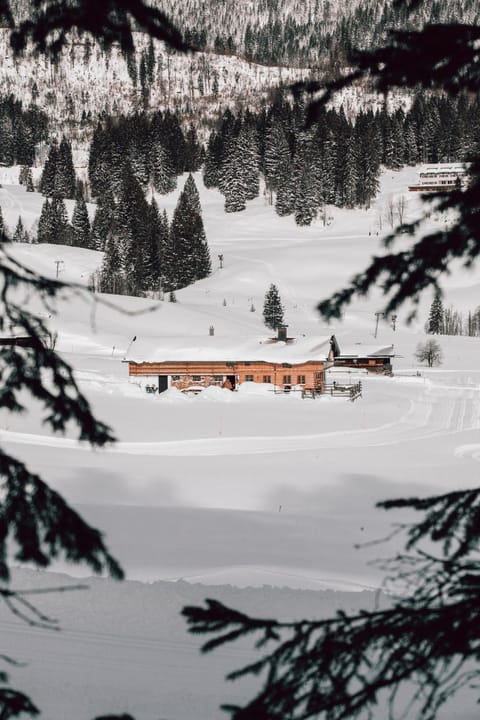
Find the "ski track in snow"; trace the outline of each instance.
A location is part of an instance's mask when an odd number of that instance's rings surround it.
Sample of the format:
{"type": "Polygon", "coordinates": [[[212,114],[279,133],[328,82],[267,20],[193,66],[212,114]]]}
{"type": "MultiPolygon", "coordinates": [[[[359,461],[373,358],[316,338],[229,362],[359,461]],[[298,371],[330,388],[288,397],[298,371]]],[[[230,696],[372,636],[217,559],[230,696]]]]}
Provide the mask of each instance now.
{"type": "MultiPolygon", "coordinates": [[[[411,400],[410,407],[398,420],[374,427],[336,431],[305,435],[272,436],[208,437],[169,441],[139,442],[119,442],[95,452],[150,456],[191,456],[196,457],[232,455],[284,453],[326,449],[385,446],[426,439],[441,435],[449,435],[480,428],[480,390],[471,386],[446,386],[429,382],[423,387],[423,391],[416,398],[411,400]]],[[[0,430],[0,442],[88,451],[93,451],[88,443],[65,438],[0,430]]],[[[480,445],[459,447],[455,452],[459,455],[468,455],[480,460],[480,445]]]]}

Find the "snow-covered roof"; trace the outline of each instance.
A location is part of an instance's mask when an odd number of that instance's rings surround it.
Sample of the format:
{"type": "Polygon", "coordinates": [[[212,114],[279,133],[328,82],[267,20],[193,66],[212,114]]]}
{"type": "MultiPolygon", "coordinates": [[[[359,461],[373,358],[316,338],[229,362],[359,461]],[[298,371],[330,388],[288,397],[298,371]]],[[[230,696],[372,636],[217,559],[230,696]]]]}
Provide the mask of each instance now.
{"type": "Polygon", "coordinates": [[[349,346],[342,346],[340,355],[336,356],[339,358],[355,358],[394,357],[394,346],[392,345],[381,346],[375,345],[370,345],[357,344],[349,346]]]}
{"type": "Polygon", "coordinates": [[[466,165],[462,163],[438,163],[434,164],[430,164],[422,166],[419,171],[420,175],[428,174],[432,174],[455,173],[462,174],[466,172],[466,165]]]}
{"type": "Polygon", "coordinates": [[[330,336],[325,337],[313,336],[290,339],[289,342],[275,341],[265,337],[246,338],[239,336],[205,336],[165,337],[158,339],[158,344],[146,343],[140,338],[132,347],[126,359],[131,362],[167,362],[171,361],[186,362],[199,361],[238,362],[245,361],[286,362],[294,364],[312,361],[324,361],[328,359],[331,340],[330,336]]]}

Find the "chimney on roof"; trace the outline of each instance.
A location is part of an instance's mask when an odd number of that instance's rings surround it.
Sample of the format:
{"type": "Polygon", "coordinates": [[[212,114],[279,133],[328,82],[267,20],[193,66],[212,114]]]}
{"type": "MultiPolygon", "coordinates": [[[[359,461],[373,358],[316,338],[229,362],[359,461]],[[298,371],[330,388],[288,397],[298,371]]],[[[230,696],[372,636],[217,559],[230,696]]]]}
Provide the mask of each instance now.
{"type": "Polygon", "coordinates": [[[287,331],[288,325],[279,325],[277,328],[277,339],[278,341],[287,342],[287,331]]]}
{"type": "Polygon", "coordinates": [[[214,336],[214,327],[212,324],[209,329],[209,336],[214,336]]]}

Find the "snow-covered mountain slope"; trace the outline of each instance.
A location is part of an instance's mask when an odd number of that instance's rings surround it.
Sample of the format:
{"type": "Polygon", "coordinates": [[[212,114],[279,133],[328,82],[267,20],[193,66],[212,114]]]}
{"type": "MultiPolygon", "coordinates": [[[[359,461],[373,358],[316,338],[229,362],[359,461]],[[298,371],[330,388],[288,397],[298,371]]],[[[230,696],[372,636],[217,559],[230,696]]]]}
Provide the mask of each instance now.
{"type": "MultiPolygon", "coordinates": [[[[201,126],[208,124],[209,118],[216,117],[219,106],[232,106],[238,103],[245,107],[258,106],[269,90],[283,83],[288,84],[307,77],[309,71],[259,65],[233,57],[211,53],[184,55],[167,51],[161,43],[155,42],[155,62],[154,75],[146,103],[142,101],[140,81],[134,84],[125,59],[117,46],[108,53],[86,39],[73,42],[55,64],[43,56],[37,57],[27,56],[21,60],[15,59],[9,47],[9,32],[0,28],[0,81],[3,95],[12,95],[23,102],[24,106],[34,103],[46,112],[54,132],[64,133],[74,141],[81,141],[91,137],[95,123],[105,115],[116,116],[142,110],[179,109],[201,126]]],[[[147,38],[137,33],[137,63],[143,50],[147,49],[147,38]]]]}
{"type": "MultiPolygon", "coordinates": [[[[42,424],[38,408],[32,403],[24,416],[0,414],[0,442],[38,471],[93,523],[104,530],[109,545],[122,562],[131,581],[122,586],[107,580],[90,580],[91,591],[42,597],[41,610],[58,618],[65,632],[49,634],[20,624],[8,614],[2,614],[3,651],[29,663],[26,668],[11,668],[14,685],[30,692],[50,720],[83,720],[108,711],[129,712],[136,720],[221,718],[220,702],[241,699],[250,687],[222,684],[225,672],[251,658],[244,646],[235,646],[205,660],[179,617],[181,606],[214,596],[247,612],[295,617],[329,615],[340,605],[349,608],[371,606],[371,589],[381,585],[382,571],[368,562],[397,552],[399,536],[387,545],[353,548],[388,534],[393,522],[408,519],[403,513],[374,510],[375,501],[387,497],[435,493],[478,483],[480,404],[479,338],[438,337],[444,353],[444,364],[428,371],[413,358],[432,299],[426,295],[415,324],[405,326],[407,310],[400,312],[394,332],[388,317],[375,329],[375,312],[381,308],[380,293],[353,303],[342,321],[329,328],[318,320],[314,303],[343,284],[378,251],[381,238],[389,230],[384,213],[389,200],[405,193],[409,218],[419,212],[419,198],[405,192],[417,170],[384,173],[380,194],[370,210],[331,210],[327,223],[300,229],[291,218],[279,218],[262,197],[252,202],[244,213],[224,215],[222,196],[198,183],[214,268],[212,276],[178,292],[177,303],[113,296],[91,298],[74,293],[59,304],[51,326],[59,332],[57,348],[75,368],[77,378],[99,417],[112,425],[120,442],[111,449],[93,452],[77,443],[74,436],[52,437],[42,424]],[[271,282],[278,284],[291,336],[335,333],[339,344],[395,345],[394,378],[349,374],[363,383],[363,397],[354,403],[332,397],[310,400],[246,386],[236,393],[215,388],[193,398],[171,391],[160,396],[147,394],[142,384],[129,383],[125,358],[138,341],[153,354],[164,338],[179,335],[206,340],[213,324],[216,338],[268,334],[260,319],[263,297],[271,282]],[[219,252],[225,257],[222,270],[216,261],[219,252]],[[335,588],[337,593],[307,592],[335,588]]],[[[59,246],[17,245],[10,247],[16,258],[47,274],[56,275],[55,260],[63,260],[61,278],[81,282],[101,261],[101,253],[59,246]]],[[[480,292],[480,269],[467,272],[454,267],[446,282],[446,301],[465,311],[476,306],[480,292]]],[[[4,217],[19,212],[34,222],[36,196],[12,184],[0,197],[4,217]]],[[[66,578],[22,570],[14,574],[15,587],[65,585],[66,578]]],[[[454,712],[464,720],[473,720],[472,702],[461,702],[437,716],[443,720],[454,712]]],[[[158,200],[171,213],[179,191],[158,200]]],[[[439,227],[449,218],[430,218],[430,227],[439,227]]],[[[58,570],[83,571],[58,563],[58,570]]]]}
{"type": "MultiPolygon", "coordinates": [[[[356,45],[367,47],[380,41],[388,27],[397,26],[400,17],[387,0],[353,0],[348,3],[288,0],[255,3],[212,0],[169,0],[161,5],[193,43],[198,43],[201,35],[201,52],[184,55],[169,51],[161,43],[155,42],[151,45],[148,37],[140,33],[135,34],[136,52],[127,60],[115,46],[107,53],[87,36],[72,36],[69,44],[55,62],[27,51],[22,59],[14,58],[10,47],[8,30],[0,28],[0,79],[3,95],[12,95],[27,107],[32,101],[49,115],[53,132],[64,133],[72,140],[83,141],[91,137],[92,127],[102,116],[178,107],[191,120],[202,127],[208,126],[220,106],[258,107],[273,88],[313,76],[318,77],[330,74],[346,62],[348,47],[356,45]]],[[[456,0],[450,3],[434,2],[429,9],[418,10],[413,22],[477,22],[479,9],[469,0],[456,0]]],[[[350,98],[348,111],[371,102],[355,90],[355,99],[350,98]]],[[[28,13],[24,3],[19,2],[20,14],[28,13]]]]}
{"type": "MultiPolygon", "coordinates": [[[[462,463],[462,484],[474,483],[477,477],[476,436],[479,420],[478,338],[441,337],[445,364],[429,371],[419,367],[414,355],[432,299],[427,295],[414,325],[404,326],[409,309],[399,312],[395,332],[388,317],[380,323],[375,339],[375,312],[383,307],[380,292],[351,305],[343,321],[327,327],[316,315],[315,303],[339,288],[379,250],[380,238],[390,230],[384,212],[390,199],[406,193],[408,217],[418,214],[420,199],[405,192],[417,170],[384,173],[381,192],[370,210],[330,210],[328,222],[300,229],[291,218],[279,218],[263,197],[251,202],[245,212],[225,216],[221,194],[199,186],[205,224],[214,269],[211,276],[177,293],[178,303],[115,296],[73,297],[61,303],[51,326],[59,332],[57,347],[76,368],[80,382],[101,418],[112,424],[120,441],[111,451],[90,453],[73,439],[48,437],[36,410],[24,417],[0,416],[1,440],[41,471],[75,503],[95,502],[111,506],[106,525],[131,576],[154,578],[180,576],[268,581],[272,566],[283,583],[292,575],[311,586],[312,575],[372,586],[380,577],[358,561],[353,568],[348,550],[359,538],[358,515],[368,519],[370,537],[387,531],[390,518],[370,511],[376,498],[404,493],[406,482],[411,493],[451,487],[458,462],[462,463]],[[292,336],[335,334],[340,344],[395,344],[394,378],[361,377],[364,387],[363,399],[353,404],[329,398],[309,402],[294,394],[285,397],[257,387],[234,393],[213,390],[191,399],[173,391],[161,396],[146,395],[144,385],[129,382],[125,359],[134,339],[154,355],[162,340],[176,335],[205,338],[213,324],[216,338],[268,335],[261,318],[264,293],[273,281],[279,288],[292,336]],[[277,518],[254,561],[237,535],[221,558],[214,553],[215,539],[207,535],[204,555],[191,564],[186,555],[146,559],[115,527],[115,508],[120,504],[183,508],[182,513],[211,508],[234,511],[248,524],[246,512],[266,513],[265,520],[281,508],[300,528],[310,516],[319,520],[308,562],[303,542],[286,552],[280,538],[284,519],[277,518]],[[328,540],[329,547],[339,546],[333,567],[317,549],[328,540]],[[332,517],[342,518],[341,537],[330,522],[332,517]],[[219,269],[218,254],[223,254],[223,269],[219,269]]],[[[18,259],[53,276],[61,259],[60,278],[83,282],[101,261],[101,253],[58,246],[16,245],[11,248],[18,259]]],[[[478,305],[480,273],[453,270],[446,280],[446,301],[465,313],[478,305]]],[[[157,200],[171,215],[178,191],[157,200]]],[[[22,212],[23,189],[5,188],[18,203],[13,212],[22,212]]],[[[159,523],[150,543],[168,542],[159,523]]],[[[448,218],[430,218],[429,227],[442,226],[448,218]]],[[[1,207],[7,219],[12,208],[1,207]]],[[[187,533],[179,546],[188,547],[187,533]]]]}

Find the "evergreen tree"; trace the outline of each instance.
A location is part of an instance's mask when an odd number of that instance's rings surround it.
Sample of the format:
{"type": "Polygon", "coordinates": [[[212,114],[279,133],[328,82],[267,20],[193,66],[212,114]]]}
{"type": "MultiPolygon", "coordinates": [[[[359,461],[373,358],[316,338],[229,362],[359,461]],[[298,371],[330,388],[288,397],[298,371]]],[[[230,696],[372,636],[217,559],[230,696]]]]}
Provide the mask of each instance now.
{"type": "Polygon", "coordinates": [[[104,293],[121,294],[125,294],[126,290],[126,284],[123,269],[123,265],[119,242],[111,231],[106,238],[104,256],[100,272],[99,285],[99,291],[104,293]]]}
{"type": "Polygon", "coordinates": [[[430,334],[443,334],[444,320],[444,310],[440,292],[436,291],[430,310],[427,327],[427,332],[430,334]]]}
{"type": "Polygon", "coordinates": [[[226,213],[243,211],[246,207],[246,202],[248,191],[248,186],[244,163],[243,162],[243,148],[236,137],[230,142],[228,150],[225,153],[221,168],[220,181],[220,188],[225,197],[225,203],[224,208],[226,213]]]}
{"type": "Polygon", "coordinates": [[[275,284],[271,284],[269,289],[265,294],[263,310],[263,317],[265,325],[275,331],[284,321],[284,307],[283,307],[278,289],[275,284]]]}
{"type": "Polygon", "coordinates": [[[37,234],[37,243],[47,243],[51,242],[51,236],[52,218],[50,202],[48,198],[43,203],[39,220],[37,234]]]}
{"type": "Polygon", "coordinates": [[[33,182],[31,167],[27,169],[26,178],[26,191],[29,192],[34,192],[35,190],[33,182]]]}
{"type": "Polygon", "coordinates": [[[106,240],[109,232],[114,227],[115,209],[115,203],[113,195],[108,192],[98,198],[97,207],[91,227],[91,238],[89,246],[93,249],[101,251],[105,249],[106,240]]]}
{"type": "Polygon", "coordinates": [[[186,134],[185,141],[185,151],[184,170],[187,172],[194,172],[200,169],[203,162],[205,153],[204,149],[198,140],[196,129],[191,123],[186,134]]]}
{"type": "Polygon", "coordinates": [[[83,198],[79,198],[75,204],[72,219],[72,244],[77,247],[89,248],[96,249],[92,242],[90,227],[90,223],[86,204],[83,198]]]}
{"type": "Polygon", "coordinates": [[[192,175],[183,189],[175,209],[170,230],[170,236],[171,248],[175,258],[175,267],[172,273],[171,281],[174,289],[184,287],[199,279],[206,277],[211,271],[210,257],[202,219],[199,209],[198,193],[192,175]]]}
{"type": "Polygon", "coordinates": [[[237,151],[243,158],[243,172],[245,187],[245,192],[246,200],[251,200],[259,196],[259,143],[256,129],[244,122],[237,138],[237,151]]]}
{"type": "Polygon", "coordinates": [[[156,191],[162,194],[168,194],[176,188],[177,182],[176,176],[169,159],[169,155],[162,144],[159,142],[154,143],[151,162],[152,182],[156,191]]]}
{"type": "Polygon", "coordinates": [[[55,187],[56,169],[58,157],[58,144],[55,137],[52,142],[44,168],[41,177],[39,185],[40,192],[47,197],[52,197],[55,191],[55,187]]]}
{"type": "Polygon", "coordinates": [[[277,190],[275,204],[275,210],[279,216],[286,216],[293,213],[295,209],[295,201],[296,189],[294,186],[292,168],[290,163],[287,164],[283,168],[279,168],[279,176],[277,182],[277,190]]]}
{"type": "Polygon", "coordinates": [[[13,242],[29,243],[29,236],[23,224],[22,218],[19,216],[15,231],[13,237],[13,242]]]}
{"type": "Polygon", "coordinates": [[[291,165],[291,156],[290,149],[283,126],[281,123],[273,118],[266,130],[264,150],[264,158],[263,163],[266,187],[273,199],[273,193],[277,188],[282,179],[285,167],[291,165]]]}
{"type": "Polygon", "coordinates": [[[55,168],[54,193],[57,197],[73,199],[75,197],[76,179],[73,163],[71,146],[70,142],[63,138],[59,146],[55,168]]]}
{"type": "Polygon", "coordinates": [[[19,184],[22,185],[26,185],[27,183],[27,175],[29,168],[27,165],[22,165],[19,172],[19,184]]]}
{"type": "Polygon", "coordinates": [[[69,225],[64,201],[60,198],[53,197],[49,202],[48,197],[43,204],[39,220],[37,235],[37,242],[44,243],[71,245],[71,229],[69,225]]]}
{"type": "Polygon", "coordinates": [[[163,279],[164,289],[168,291],[177,287],[176,269],[177,265],[177,261],[170,231],[170,225],[166,211],[164,210],[160,218],[160,228],[162,245],[161,246],[161,275],[163,279]]]}
{"type": "Polygon", "coordinates": [[[298,138],[297,143],[297,148],[294,160],[293,176],[293,180],[295,187],[295,192],[294,209],[295,221],[297,225],[305,226],[310,225],[316,215],[317,207],[317,199],[314,181],[315,180],[310,160],[311,150],[311,144],[310,139],[305,133],[301,133],[298,138]]]}
{"type": "Polygon", "coordinates": [[[55,197],[51,199],[50,212],[50,237],[49,242],[54,244],[71,245],[71,227],[69,224],[65,204],[63,198],[55,197]]]}
{"type": "Polygon", "coordinates": [[[149,219],[149,207],[142,189],[130,167],[126,164],[123,175],[121,190],[115,212],[116,237],[120,242],[120,251],[123,263],[128,295],[141,295],[146,288],[145,283],[146,272],[145,265],[147,238],[148,234],[147,230],[149,219]]]}
{"type": "Polygon", "coordinates": [[[221,169],[223,144],[221,136],[213,131],[209,136],[205,161],[203,169],[203,181],[206,188],[210,188],[217,187],[219,183],[220,167],[221,169]]]}
{"type": "Polygon", "coordinates": [[[143,261],[144,269],[144,288],[149,291],[158,291],[160,284],[160,279],[162,275],[161,260],[163,249],[163,225],[156,202],[153,197],[149,207],[147,227],[147,234],[143,261]]]}

